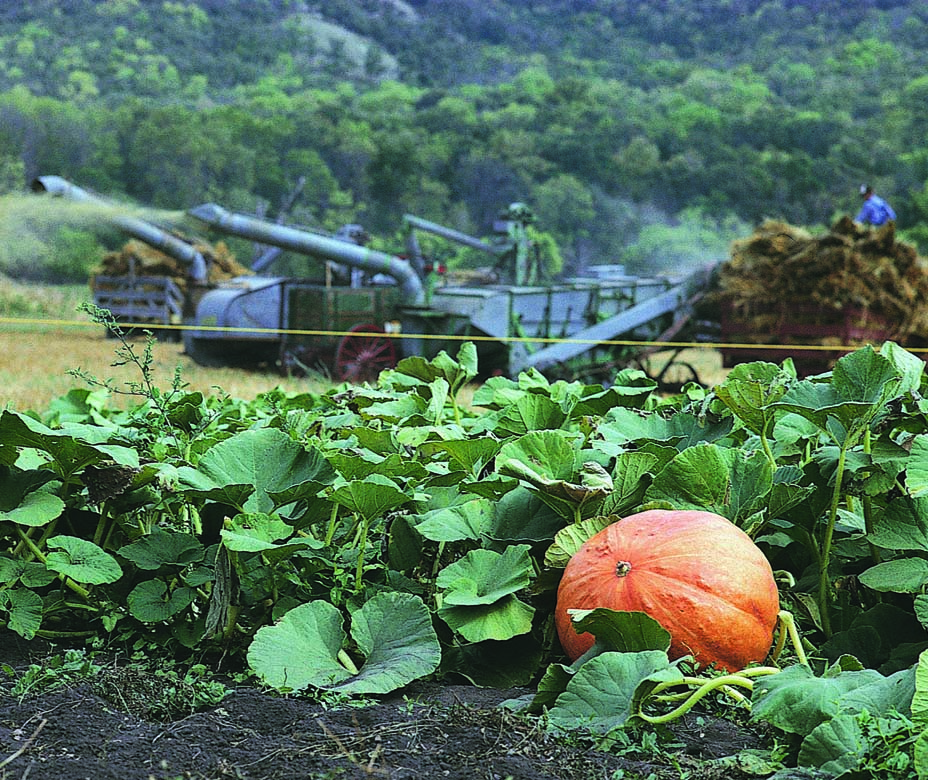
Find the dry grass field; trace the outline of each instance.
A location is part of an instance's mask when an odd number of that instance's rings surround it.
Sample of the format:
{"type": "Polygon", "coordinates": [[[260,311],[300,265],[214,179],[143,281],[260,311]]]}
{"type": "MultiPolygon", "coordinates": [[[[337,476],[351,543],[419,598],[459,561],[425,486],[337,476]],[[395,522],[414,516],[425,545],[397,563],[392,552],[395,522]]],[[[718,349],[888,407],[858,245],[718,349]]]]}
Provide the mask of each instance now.
{"type": "MultiPolygon", "coordinates": [[[[128,383],[142,379],[138,368],[130,365],[114,366],[119,340],[107,337],[102,326],[91,323],[87,315],[77,311],[78,304],[89,299],[89,290],[83,286],[59,287],[19,284],[0,278],[0,407],[44,412],[53,400],[74,388],[88,387],[88,383],[68,372],[77,369],[102,381],[113,380],[116,386],[128,389],[128,383]]],[[[186,388],[206,393],[223,392],[235,398],[252,399],[260,393],[279,387],[286,393],[323,392],[331,386],[322,378],[287,377],[272,371],[261,372],[232,368],[207,368],[197,365],[185,354],[180,342],[156,342],[153,351],[154,382],[162,389],[170,389],[178,366],[186,388]]],[[[695,369],[701,382],[710,386],[722,380],[728,371],[722,368],[720,353],[711,349],[690,349],[677,357],[695,369]]],[[[670,353],[657,353],[647,359],[646,368],[652,374],[658,373],[670,353]]],[[[669,381],[690,379],[689,372],[672,367],[666,377],[669,381]]],[[[124,407],[134,402],[131,397],[114,395],[110,401],[113,406],[124,407]]],[[[137,338],[130,342],[140,356],[145,349],[145,339],[137,338]]]]}
{"type": "MultiPolygon", "coordinates": [[[[0,407],[42,412],[48,409],[50,402],[74,388],[88,388],[88,383],[70,374],[71,370],[80,370],[102,381],[113,380],[116,387],[128,389],[128,383],[141,381],[140,369],[132,365],[114,366],[120,341],[107,337],[103,326],[91,323],[88,315],[78,310],[79,304],[90,301],[90,289],[84,285],[56,286],[19,283],[0,276],[0,407]]],[[[218,388],[234,397],[248,399],[278,386],[288,393],[325,390],[329,385],[304,378],[286,377],[273,372],[250,372],[233,369],[205,369],[184,355],[180,342],[156,342],[153,351],[154,382],[162,389],[170,389],[178,365],[183,383],[190,389],[210,393],[218,388]]],[[[115,407],[125,407],[137,401],[130,396],[113,395],[110,404],[115,407]]],[[[145,339],[137,337],[130,342],[140,356],[145,351],[145,339]]]]}
{"type": "MultiPolygon", "coordinates": [[[[87,383],[68,372],[79,369],[102,380],[113,379],[118,387],[127,388],[129,382],[138,382],[141,378],[138,368],[130,365],[114,366],[119,341],[105,336],[102,326],[30,327],[0,323],[0,407],[42,412],[48,408],[51,401],[73,388],[88,387],[87,383]]],[[[252,399],[260,393],[279,387],[288,394],[304,392],[323,392],[330,386],[321,378],[287,377],[274,372],[249,371],[236,368],[207,368],[197,365],[183,353],[183,345],[173,342],[156,342],[153,351],[155,384],[164,389],[170,388],[178,365],[182,381],[189,389],[206,393],[223,392],[235,398],[252,399]]],[[[680,356],[696,368],[703,383],[715,384],[727,374],[716,351],[693,349],[680,356]]],[[[112,397],[111,404],[118,407],[130,405],[134,399],[118,395],[112,397]]],[[[140,356],[146,343],[142,338],[130,342],[140,356]]],[[[649,360],[656,369],[667,355],[657,354],[649,360]]]]}
{"type": "MultiPolygon", "coordinates": [[[[76,368],[101,380],[113,379],[116,386],[128,389],[128,383],[140,381],[141,375],[138,368],[130,365],[113,366],[120,341],[106,337],[101,326],[43,328],[0,325],[0,406],[21,410],[45,411],[52,400],[75,388],[88,387],[88,383],[68,373],[76,368]]],[[[156,342],[153,351],[153,371],[156,384],[163,389],[171,388],[176,368],[180,366],[182,382],[190,389],[209,393],[221,391],[237,398],[249,399],[278,386],[288,393],[326,390],[326,383],[303,378],[287,377],[271,372],[259,372],[228,368],[204,368],[195,364],[183,352],[183,345],[172,342],[156,342]]],[[[111,404],[123,408],[135,402],[129,397],[114,395],[111,404]]],[[[140,356],[145,351],[144,339],[135,339],[130,343],[140,356]]]]}

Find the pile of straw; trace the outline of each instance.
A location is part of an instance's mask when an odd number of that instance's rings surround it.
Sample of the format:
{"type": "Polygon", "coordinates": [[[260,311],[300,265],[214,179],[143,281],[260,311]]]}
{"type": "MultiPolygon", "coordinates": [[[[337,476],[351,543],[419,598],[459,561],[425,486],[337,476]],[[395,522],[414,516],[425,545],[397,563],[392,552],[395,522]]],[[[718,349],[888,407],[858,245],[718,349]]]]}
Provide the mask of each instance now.
{"type": "MultiPolygon", "coordinates": [[[[137,276],[167,276],[173,278],[181,289],[185,288],[189,269],[180,261],[141,241],[133,239],[127,242],[120,250],[108,253],[104,257],[96,275],[123,276],[133,274],[137,276]]],[[[215,283],[228,279],[253,273],[248,269],[240,264],[224,242],[219,242],[213,246],[192,240],[191,245],[206,259],[209,270],[209,282],[215,283]]]]}
{"type": "Polygon", "coordinates": [[[890,338],[902,343],[915,339],[928,340],[928,262],[911,246],[896,239],[894,222],[872,230],[859,226],[848,217],[842,217],[825,235],[814,236],[802,229],[777,221],[766,221],[749,238],[733,243],[730,260],[722,265],[718,273],[719,289],[713,297],[745,325],[746,334],[770,334],[776,332],[776,322],[792,311],[817,311],[826,317],[851,309],[866,312],[887,325],[890,338]]]}

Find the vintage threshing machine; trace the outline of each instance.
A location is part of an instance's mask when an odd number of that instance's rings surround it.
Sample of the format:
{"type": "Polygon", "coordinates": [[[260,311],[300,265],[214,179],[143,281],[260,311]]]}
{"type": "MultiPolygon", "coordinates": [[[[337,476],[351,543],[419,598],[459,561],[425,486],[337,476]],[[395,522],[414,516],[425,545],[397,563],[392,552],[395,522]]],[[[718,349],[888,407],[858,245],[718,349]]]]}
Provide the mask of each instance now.
{"type": "MultiPolygon", "coordinates": [[[[215,204],[203,204],[187,213],[203,229],[298,253],[314,261],[303,278],[250,273],[216,283],[201,266],[202,255],[168,232],[137,219],[114,218],[115,226],[173,256],[190,269],[183,307],[183,337],[187,353],[199,364],[232,365],[260,362],[279,366],[284,371],[325,369],[341,380],[371,380],[405,356],[433,357],[442,350],[454,353],[462,340],[476,343],[481,373],[513,376],[532,367],[550,375],[575,376],[580,366],[588,377],[599,367],[606,373],[634,353],[616,340],[658,340],[678,335],[689,320],[693,303],[708,286],[710,268],[680,276],[631,277],[615,266],[592,267],[586,276],[542,282],[527,229],[533,215],[523,204],[513,204],[500,216],[493,241],[484,241],[412,216],[406,216],[408,243],[404,258],[366,247],[363,232],[353,225],[333,236],[230,212],[215,204]],[[496,259],[488,279],[455,284],[434,272],[418,248],[415,231],[424,230],[487,252],[496,259]]],[[[126,304],[116,312],[122,322],[152,325],[151,310],[133,314],[131,303],[142,281],[128,278],[122,284],[123,297],[115,300],[111,290],[94,289],[98,303],[126,304]]],[[[34,191],[82,200],[96,197],[58,177],[47,176],[35,180],[34,191]]]]}

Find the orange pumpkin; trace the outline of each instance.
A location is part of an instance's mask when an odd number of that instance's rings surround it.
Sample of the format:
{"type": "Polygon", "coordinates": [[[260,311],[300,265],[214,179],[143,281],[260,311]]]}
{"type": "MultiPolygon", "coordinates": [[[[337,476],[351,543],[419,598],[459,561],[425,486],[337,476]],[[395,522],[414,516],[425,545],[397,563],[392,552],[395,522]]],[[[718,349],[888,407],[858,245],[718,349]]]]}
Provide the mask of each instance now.
{"type": "Polygon", "coordinates": [[[746,533],[722,516],[702,511],[650,510],[627,517],[607,527],[584,543],[567,565],[558,589],[555,619],[559,639],[567,655],[574,661],[591,647],[595,639],[590,633],[576,633],[567,610],[603,608],[644,612],[659,622],[671,634],[670,658],[692,655],[700,666],[715,665],[733,672],[765,659],[771,647],[779,610],[778,590],[767,558],[746,533]]]}

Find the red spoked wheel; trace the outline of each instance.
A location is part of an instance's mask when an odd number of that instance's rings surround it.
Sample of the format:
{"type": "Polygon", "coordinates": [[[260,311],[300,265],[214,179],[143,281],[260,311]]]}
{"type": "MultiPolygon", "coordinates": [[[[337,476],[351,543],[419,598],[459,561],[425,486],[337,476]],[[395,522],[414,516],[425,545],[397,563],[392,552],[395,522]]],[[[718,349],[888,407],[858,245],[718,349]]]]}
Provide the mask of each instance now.
{"type": "Polygon", "coordinates": [[[393,340],[387,336],[383,330],[372,324],[364,324],[351,327],[347,333],[359,335],[344,335],[338,345],[335,356],[335,376],[340,381],[357,382],[376,381],[381,371],[395,367],[397,360],[396,350],[393,340]]]}

